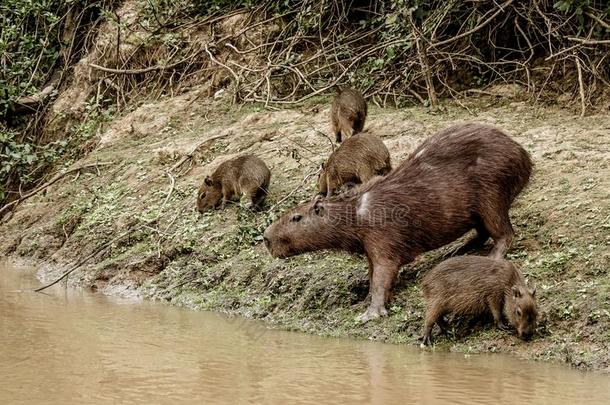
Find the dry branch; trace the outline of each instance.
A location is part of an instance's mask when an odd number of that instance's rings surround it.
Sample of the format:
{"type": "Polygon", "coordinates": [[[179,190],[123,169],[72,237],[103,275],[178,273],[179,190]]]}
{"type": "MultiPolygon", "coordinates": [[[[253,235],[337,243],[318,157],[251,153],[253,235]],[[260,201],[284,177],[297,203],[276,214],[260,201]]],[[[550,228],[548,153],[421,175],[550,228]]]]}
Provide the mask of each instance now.
{"type": "Polygon", "coordinates": [[[610,40],[594,40],[576,37],[567,37],[567,39],[571,41],[580,43],[584,45],[610,45],[610,40]]]}
{"type": "Polygon", "coordinates": [[[578,76],[579,90],[581,105],[581,112],[580,116],[583,117],[585,116],[585,112],[586,108],[585,102],[586,98],[585,97],[585,93],[583,79],[581,63],[580,59],[576,56],[575,55],[575,59],[577,70],[578,76]]]}

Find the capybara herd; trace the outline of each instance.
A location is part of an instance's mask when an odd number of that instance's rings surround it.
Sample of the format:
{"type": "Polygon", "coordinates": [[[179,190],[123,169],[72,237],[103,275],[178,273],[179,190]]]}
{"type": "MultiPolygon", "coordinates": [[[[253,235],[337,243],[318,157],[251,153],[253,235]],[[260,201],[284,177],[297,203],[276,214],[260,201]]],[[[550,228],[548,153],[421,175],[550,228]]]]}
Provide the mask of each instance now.
{"type": "MultiPolygon", "coordinates": [[[[434,323],[444,332],[447,326],[443,316],[452,314],[477,316],[490,313],[498,327],[505,329],[505,319],[524,340],[531,337],[536,326],[535,289],[528,288],[520,271],[504,258],[514,234],[509,215],[511,204],[528,183],[532,170],[532,163],[527,152],[505,132],[491,126],[473,123],[454,125],[427,138],[402,162],[392,170],[389,151],[380,138],[363,130],[367,107],[363,96],[354,89],[339,90],[331,108],[331,125],[337,142],[344,142],[323,163],[318,179],[318,196],[286,212],[265,230],[263,240],[272,257],[285,258],[307,252],[330,249],[365,255],[369,266],[369,306],[357,319],[364,322],[387,314],[386,306],[400,267],[411,262],[419,255],[452,242],[474,229],[477,233],[465,246],[483,245],[490,237],[494,243],[489,256],[458,256],[442,262],[423,276],[422,285],[427,304],[423,344],[431,344],[434,323]],[[343,185],[349,188],[338,193],[343,185]]],[[[222,163],[203,183],[198,194],[197,207],[200,212],[224,205],[236,195],[244,194],[250,198],[252,208],[260,210],[267,195],[271,173],[263,161],[252,155],[245,155],[222,163]]]]}

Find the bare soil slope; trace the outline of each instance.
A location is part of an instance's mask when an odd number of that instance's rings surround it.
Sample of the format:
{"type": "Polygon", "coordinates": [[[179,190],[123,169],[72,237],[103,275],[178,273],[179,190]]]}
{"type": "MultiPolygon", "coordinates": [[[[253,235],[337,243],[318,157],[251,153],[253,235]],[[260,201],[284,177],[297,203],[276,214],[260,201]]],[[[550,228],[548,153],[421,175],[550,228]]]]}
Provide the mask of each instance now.
{"type": "MultiPolygon", "coordinates": [[[[183,95],[146,104],[114,120],[97,138],[95,150],[71,166],[99,161],[113,163],[73,174],[21,204],[0,226],[0,254],[37,259],[49,264],[43,278],[52,279],[67,265],[88,254],[126,230],[135,230],[71,275],[70,283],[111,293],[134,293],[198,309],[212,310],[262,319],[285,328],[333,336],[350,336],[401,343],[418,344],[424,307],[419,282],[422,273],[442,260],[443,249],[425,255],[402,270],[388,318],[358,326],[353,318],[364,309],[368,285],[364,259],[331,252],[308,254],[287,260],[271,259],[260,242],[263,229],[285,209],[314,195],[317,169],[331,151],[331,142],[319,132],[329,133],[329,98],[314,99],[294,110],[270,111],[253,106],[231,107],[226,100],[201,99],[197,88],[183,95]],[[195,191],[201,180],[223,160],[245,152],[259,155],[272,170],[270,194],[265,212],[253,214],[239,204],[200,216],[195,210],[195,191]]],[[[459,321],[452,336],[437,339],[437,348],[467,352],[510,352],[522,357],[565,361],[577,367],[610,370],[610,353],[610,115],[597,115],[579,118],[571,112],[494,97],[466,101],[469,110],[448,103],[442,113],[432,114],[419,107],[399,110],[371,108],[365,129],[382,137],[391,153],[393,164],[397,164],[426,136],[453,123],[473,120],[495,124],[509,131],[532,154],[536,169],[530,184],[510,211],[517,235],[509,254],[538,289],[542,318],[535,340],[527,344],[488,325],[477,325],[471,334],[459,321]]]]}

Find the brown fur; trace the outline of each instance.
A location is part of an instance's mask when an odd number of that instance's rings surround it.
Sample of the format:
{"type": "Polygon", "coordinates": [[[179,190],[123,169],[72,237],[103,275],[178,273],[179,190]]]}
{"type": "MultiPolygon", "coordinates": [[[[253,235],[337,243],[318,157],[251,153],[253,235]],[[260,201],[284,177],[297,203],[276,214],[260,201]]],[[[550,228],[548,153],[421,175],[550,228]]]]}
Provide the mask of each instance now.
{"type": "Polygon", "coordinates": [[[387,148],[379,137],[371,134],[362,133],[355,135],[348,139],[335,151],[331,154],[326,163],[322,166],[322,170],[318,178],[318,189],[320,194],[324,194],[330,197],[339,188],[343,185],[350,183],[357,184],[366,182],[376,175],[386,175],[391,169],[390,155],[387,148]]]}
{"type": "Polygon", "coordinates": [[[507,329],[503,322],[503,317],[516,329],[520,337],[526,340],[531,337],[536,327],[537,309],[535,298],[535,289],[528,289],[521,272],[511,263],[505,260],[478,256],[460,256],[444,261],[425,274],[422,281],[423,292],[427,302],[423,342],[425,346],[432,342],[431,331],[436,322],[442,331],[446,331],[446,324],[442,316],[451,314],[460,315],[480,315],[491,313],[497,326],[502,329],[507,329]]]}
{"type": "Polygon", "coordinates": [[[332,130],[336,137],[338,143],[342,141],[342,137],[347,138],[363,130],[364,125],[367,114],[367,104],[361,93],[356,90],[347,88],[339,91],[332,104],[331,111],[331,118],[332,130]]]}
{"type": "Polygon", "coordinates": [[[221,163],[211,176],[206,177],[198,192],[197,199],[197,208],[199,212],[203,212],[207,210],[215,208],[220,205],[223,209],[227,202],[231,200],[235,197],[244,194],[250,198],[253,209],[260,209],[264,203],[268,190],[271,174],[264,162],[259,158],[253,155],[243,155],[236,158],[221,163]]]}
{"type": "Polygon", "coordinates": [[[364,321],[386,314],[385,305],[400,266],[409,263],[419,254],[442,246],[458,238],[475,227],[482,242],[491,236],[495,243],[490,255],[497,258],[503,257],[514,235],[508,213],[511,204],[528,182],[532,167],[529,156],[523,148],[503,132],[495,128],[478,124],[461,124],[449,128],[430,137],[414,150],[410,157],[384,177],[367,183],[349,192],[323,200],[319,198],[299,206],[286,213],[265,231],[264,239],[270,253],[278,258],[324,249],[335,249],[364,254],[368,257],[371,304],[360,319],[364,321]]]}

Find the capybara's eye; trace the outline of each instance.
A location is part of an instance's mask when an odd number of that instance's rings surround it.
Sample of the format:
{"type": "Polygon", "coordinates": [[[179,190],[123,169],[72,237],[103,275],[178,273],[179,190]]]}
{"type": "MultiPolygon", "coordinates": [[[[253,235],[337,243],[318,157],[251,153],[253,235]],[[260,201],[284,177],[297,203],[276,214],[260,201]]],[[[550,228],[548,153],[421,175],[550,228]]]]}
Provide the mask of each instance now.
{"type": "Polygon", "coordinates": [[[296,214],[292,216],[291,219],[292,222],[298,222],[302,219],[302,215],[298,214],[296,214]]]}
{"type": "Polygon", "coordinates": [[[201,193],[199,196],[199,199],[204,199],[205,197],[205,193],[201,193]]]}

